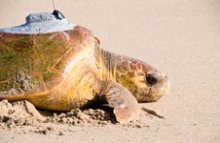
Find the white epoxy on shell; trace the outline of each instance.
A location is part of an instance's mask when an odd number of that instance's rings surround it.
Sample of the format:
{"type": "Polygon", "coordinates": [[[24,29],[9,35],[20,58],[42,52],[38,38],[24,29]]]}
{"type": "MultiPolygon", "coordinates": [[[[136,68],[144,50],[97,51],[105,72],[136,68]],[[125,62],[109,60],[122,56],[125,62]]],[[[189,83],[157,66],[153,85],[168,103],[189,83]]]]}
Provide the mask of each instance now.
{"type": "Polygon", "coordinates": [[[31,14],[26,17],[26,22],[25,24],[13,27],[0,29],[0,32],[6,33],[19,34],[38,34],[58,32],[65,31],[73,29],[75,25],[70,22],[65,18],[57,18],[54,14],[48,13],[33,13],[35,14],[31,14]]]}

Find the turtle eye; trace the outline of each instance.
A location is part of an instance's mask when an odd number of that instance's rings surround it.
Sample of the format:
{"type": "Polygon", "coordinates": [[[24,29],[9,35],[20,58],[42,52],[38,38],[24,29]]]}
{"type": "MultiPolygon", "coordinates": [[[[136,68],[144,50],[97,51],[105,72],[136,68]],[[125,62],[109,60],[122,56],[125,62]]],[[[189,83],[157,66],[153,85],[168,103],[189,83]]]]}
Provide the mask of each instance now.
{"type": "Polygon", "coordinates": [[[146,80],[149,85],[153,85],[157,83],[157,79],[153,74],[150,74],[146,75],[146,80]]]}

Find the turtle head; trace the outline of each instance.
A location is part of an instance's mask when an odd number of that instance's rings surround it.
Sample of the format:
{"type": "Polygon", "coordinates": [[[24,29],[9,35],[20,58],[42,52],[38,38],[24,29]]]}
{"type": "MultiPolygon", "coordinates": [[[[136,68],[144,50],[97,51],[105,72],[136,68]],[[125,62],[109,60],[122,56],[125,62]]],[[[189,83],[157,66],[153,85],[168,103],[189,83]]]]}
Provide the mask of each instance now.
{"type": "Polygon", "coordinates": [[[126,58],[119,63],[117,64],[116,73],[116,80],[125,87],[132,92],[132,93],[136,98],[138,102],[151,102],[156,101],[162,97],[163,95],[167,95],[169,93],[170,85],[166,75],[158,71],[153,67],[148,64],[138,60],[134,59],[128,59],[126,58]]]}

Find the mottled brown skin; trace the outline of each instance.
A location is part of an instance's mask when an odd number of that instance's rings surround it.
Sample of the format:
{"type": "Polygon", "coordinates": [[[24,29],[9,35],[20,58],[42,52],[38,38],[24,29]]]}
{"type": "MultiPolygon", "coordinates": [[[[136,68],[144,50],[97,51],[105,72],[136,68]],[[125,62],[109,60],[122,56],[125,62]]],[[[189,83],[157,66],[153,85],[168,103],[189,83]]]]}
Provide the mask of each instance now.
{"type": "Polygon", "coordinates": [[[137,102],[149,102],[156,101],[162,96],[168,94],[170,86],[166,76],[151,66],[141,61],[124,56],[116,55],[98,48],[100,43],[97,37],[85,28],[77,25],[73,30],[47,34],[30,35],[14,34],[0,33],[0,99],[7,99],[11,101],[22,100],[28,100],[33,103],[36,107],[51,110],[68,111],[74,108],[86,107],[88,105],[101,103],[105,100],[109,103],[110,107],[113,107],[116,117],[119,122],[126,122],[132,120],[137,116],[138,112],[137,102]],[[20,80],[19,73],[22,73],[25,78],[24,80],[20,80]]]}

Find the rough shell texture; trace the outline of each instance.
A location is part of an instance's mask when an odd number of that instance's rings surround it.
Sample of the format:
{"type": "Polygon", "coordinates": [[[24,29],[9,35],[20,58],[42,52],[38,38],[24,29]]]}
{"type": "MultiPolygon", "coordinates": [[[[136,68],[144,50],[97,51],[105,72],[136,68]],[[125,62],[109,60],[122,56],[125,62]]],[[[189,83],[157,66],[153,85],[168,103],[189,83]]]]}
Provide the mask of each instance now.
{"type": "Polygon", "coordinates": [[[84,59],[85,59],[93,55],[94,48],[99,42],[90,31],[80,26],[76,26],[73,30],[62,32],[58,32],[46,34],[27,35],[17,34],[0,33],[0,65],[1,69],[0,76],[0,95],[11,96],[13,97],[13,100],[18,100],[15,98],[23,98],[24,96],[33,95],[35,96],[44,95],[44,97],[49,96],[50,92],[57,86],[63,83],[63,87],[56,87],[57,88],[64,88],[67,84],[69,87],[73,86],[69,79],[71,77],[73,66],[77,64],[84,59]],[[20,96],[13,96],[19,94],[20,96]]]}

